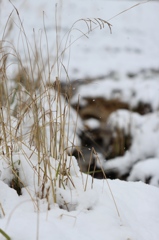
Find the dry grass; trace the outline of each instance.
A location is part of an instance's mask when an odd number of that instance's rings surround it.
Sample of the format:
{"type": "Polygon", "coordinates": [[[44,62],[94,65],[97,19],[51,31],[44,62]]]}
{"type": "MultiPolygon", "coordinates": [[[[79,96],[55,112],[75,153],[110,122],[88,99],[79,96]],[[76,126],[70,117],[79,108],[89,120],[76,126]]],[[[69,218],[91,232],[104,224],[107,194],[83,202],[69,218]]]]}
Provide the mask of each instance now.
{"type": "MultiPolygon", "coordinates": [[[[86,22],[87,34],[81,32],[83,36],[87,36],[92,29],[92,25],[97,26],[101,29],[107,24],[111,32],[111,23],[99,18],[91,19],[81,19],[74,23],[67,34],[65,48],[61,50],[58,36],[60,28],[56,27],[56,57],[52,62],[49,51],[49,43],[47,33],[45,26],[45,16],[43,21],[45,42],[47,47],[47,59],[44,59],[44,51],[36,41],[36,35],[34,31],[34,44],[30,45],[29,40],[25,31],[18,9],[10,2],[13,6],[13,10],[8,18],[4,31],[0,45],[0,52],[1,56],[0,63],[0,75],[1,79],[0,84],[0,97],[1,145],[1,154],[9,161],[14,177],[10,182],[10,186],[17,190],[18,194],[21,194],[21,189],[24,185],[19,176],[19,171],[17,166],[13,160],[13,152],[23,149],[23,146],[27,147],[29,150],[33,148],[37,155],[38,163],[37,171],[38,177],[38,184],[42,192],[38,195],[42,197],[48,195],[43,191],[49,180],[51,186],[48,192],[52,192],[54,202],[56,202],[56,186],[62,187],[65,178],[69,171],[66,169],[66,165],[68,150],[75,147],[75,140],[77,119],[75,122],[74,131],[74,136],[70,143],[69,135],[71,126],[69,125],[70,117],[70,104],[68,98],[64,99],[61,96],[60,69],[64,69],[66,73],[66,78],[69,82],[69,76],[67,70],[62,61],[64,57],[65,51],[69,49],[73,43],[69,44],[69,37],[77,22],[82,21],[86,22]],[[16,18],[19,25],[19,42],[22,42],[24,49],[23,57],[12,43],[5,40],[15,28],[12,19],[13,13],[16,13],[16,18]],[[17,63],[15,68],[17,71],[11,79],[8,76],[8,66],[12,56],[17,63]],[[56,170],[56,178],[52,180],[52,167],[49,160],[51,157],[58,160],[58,166],[56,170]],[[52,78],[54,71],[56,78],[52,78]]],[[[56,15],[56,21],[59,19],[56,15]]],[[[27,158],[28,163],[31,160],[27,158]]],[[[58,26],[57,21],[55,26],[58,26]]]]}

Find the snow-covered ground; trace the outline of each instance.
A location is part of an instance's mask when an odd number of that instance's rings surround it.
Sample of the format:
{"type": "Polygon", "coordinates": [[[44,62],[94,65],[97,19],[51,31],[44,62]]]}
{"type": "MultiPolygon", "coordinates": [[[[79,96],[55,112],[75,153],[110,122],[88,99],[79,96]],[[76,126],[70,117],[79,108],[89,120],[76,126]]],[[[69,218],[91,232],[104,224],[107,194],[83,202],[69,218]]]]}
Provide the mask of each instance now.
{"type": "MultiPolygon", "coordinates": [[[[119,111],[112,114],[107,124],[111,127],[118,125],[126,131],[130,131],[133,137],[133,143],[129,152],[122,158],[118,158],[108,162],[103,159],[101,161],[103,168],[119,168],[121,172],[128,168],[132,168],[128,181],[148,180],[151,185],[159,186],[159,152],[158,148],[159,132],[159,118],[158,114],[159,102],[158,64],[159,49],[158,45],[159,35],[159,2],[150,2],[138,6],[114,18],[113,16],[137,3],[133,1],[113,1],[81,0],[77,2],[72,0],[60,1],[29,0],[19,1],[13,0],[12,3],[16,6],[28,40],[32,46],[35,32],[37,46],[43,50],[43,58],[47,59],[49,51],[50,59],[50,67],[54,62],[56,51],[55,16],[57,12],[58,29],[59,55],[59,62],[63,62],[71,80],[94,77],[107,76],[110,72],[114,71],[114,80],[107,79],[95,82],[89,85],[89,90],[81,86],[72,100],[77,102],[78,96],[83,102],[83,97],[88,96],[95,97],[100,95],[109,99],[116,97],[128,102],[133,107],[140,101],[150,103],[154,112],[144,116],[126,111],[119,111]],[[111,35],[107,23],[102,30],[98,28],[81,38],[81,31],[87,33],[87,24],[83,21],[78,22],[73,28],[68,38],[67,33],[76,20],[85,18],[93,19],[98,18],[104,19],[113,25],[111,35]],[[47,51],[47,42],[44,29],[46,28],[49,46],[47,51]],[[135,74],[134,78],[130,80],[128,74],[135,74]],[[133,167],[132,162],[137,162],[133,167]],[[55,10],[57,2],[57,11],[55,10]],[[79,37],[78,41],[74,41],[79,37]]],[[[38,178],[38,172],[39,156],[34,147],[29,147],[27,140],[24,144],[20,144],[11,150],[11,160],[8,159],[2,146],[0,156],[0,239],[7,239],[2,231],[8,234],[12,240],[56,239],[60,240],[67,239],[81,239],[88,240],[92,239],[133,240],[157,240],[159,235],[159,212],[158,208],[159,196],[159,188],[140,182],[127,182],[116,180],[97,180],[80,172],[75,159],[68,157],[66,167],[69,172],[64,176],[62,188],[56,186],[56,204],[50,189],[52,182],[57,181],[57,173],[60,162],[50,157],[47,161],[52,170],[50,174],[48,168],[48,182],[44,187],[43,182],[45,164],[41,163],[41,179],[38,178]],[[18,196],[16,191],[10,187],[13,176],[13,165],[22,183],[22,195],[18,196]],[[43,190],[44,196],[39,195],[43,190]]],[[[26,45],[16,10],[10,16],[12,30],[4,35],[6,51],[12,51],[10,47],[15,46],[14,52],[19,53],[25,67],[29,58],[25,55],[26,45]]],[[[4,0],[0,0],[0,35],[2,39],[6,22],[13,8],[12,4],[4,0]]],[[[18,66],[16,58],[11,55],[7,63],[7,73],[11,80],[18,66]]],[[[1,122],[1,130],[5,124],[6,132],[14,132],[7,125],[10,120],[14,131],[18,123],[16,118],[7,119],[7,112],[3,111],[5,123],[1,122]]],[[[33,116],[32,112],[22,127],[30,127],[30,120],[33,116]]],[[[65,71],[61,67],[59,74],[64,82],[66,76],[65,71]]],[[[52,111],[55,110],[56,99],[53,94],[52,111]]],[[[57,72],[56,67],[51,76],[53,82],[57,72]]],[[[45,110],[48,111],[48,105],[44,102],[45,110]]],[[[78,128],[82,128],[82,124],[79,120],[78,128]]],[[[5,136],[1,134],[1,142],[5,136]]],[[[74,117],[74,111],[70,114],[74,117]]]]}
{"type": "Polygon", "coordinates": [[[130,172],[130,177],[129,175],[128,180],[138,181],[141,180],[156,186],[159,186],[159,172],[156,170],[159,169],[159,152],[158,148],[159,132],[159,114],[158,112],[142,116],[136,113],[133,113],[126,110],[118,110],[110,115],[107,123],[110,128],[116,126],[124,130],[125,134],[130,134],[132,137],[132,143],[130,149],[126,152],[124,156],[115,158],[110,161],[103,161],[103,169],[115,169],[122,175],[126,173],[130,172]]]}
{"type": "MultiPolygon", "coordinates": [[[[57,204],[53,203],[52,195],[50,194],[48,211],[48,202],[45,198],[39,199],[36,195],[38,190],[37,185],[37,176],[36,172],[37,158],[36,153],[32,154],[29,150],[25,151],[28,158],[32,155],[30,162],[33,166],[31,169],[29,163],[22,153],[13,154],[13,160],[16,164],[20,160],[19,169],[20,176],[25,186],[22,190],[22,195],[18,196],[15,190],[12,189],[6,184],[10,177],[9,170],[5,161],[1,159],[1,172],[3,169],[3,175],[0,182],[0,201],[1,205],[0,212],[0,229],[2,229],[14,240],[23,240],[46,239],[50,240],[54,238],[61,240],[69,239],[84,239],[86,240],[99,238],[104,240],[106,237],[113,240],[131,240],[148,240],[150,239],[157,240],[159,232],[158,223],[159,225],[159,212],[158,208],[159,192],[157,188],[141,183],[133,183],[116,180],[94,180],[89,176],[80,173],[75,159],[71,159],[71,180],[68,180],[65,189],[57,188],[57,204]],[[110,187],[113,194],[113,199],[109,188],[110,187]],[[86,191],[84,190],[86,186],[86,191]]],[[[57,160],[49,159],[52,166],[57,164],[57,160]]],[[[52,177],[56,173],[52,170],[52,177]]],[[[6,239],[1,236],[1,239],[6,239]]]]}

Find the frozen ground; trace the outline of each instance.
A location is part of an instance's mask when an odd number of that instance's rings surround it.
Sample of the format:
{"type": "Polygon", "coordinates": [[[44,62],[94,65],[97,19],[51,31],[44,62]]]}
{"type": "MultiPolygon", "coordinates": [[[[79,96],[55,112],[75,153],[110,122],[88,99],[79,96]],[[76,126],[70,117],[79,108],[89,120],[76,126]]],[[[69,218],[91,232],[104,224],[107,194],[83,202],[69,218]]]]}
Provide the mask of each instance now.
{"type": "MultiPolygon", "coordinates": [[[[58,22],[61,31],[58,41],[63,40],[58,53],[62,53],[65,43],[67,47],[82,33],[73,29],[67,42],[63,37],[75,21],[81,18],[103,18],[112,24],[113,35],[109,33],[109,29],[107,25],[101,30],[97,29],[89,34],[89,38],[83,37],[76,41],[60,58],[65,64],[66,68],[69,72],[70,79],[81,79],[108,75],[111,71],[115,72],[115,81],[106,80],[98,81],[87,90],[79,88],[77,94],[82,96],[96,96],[100,94],[105,97],[110,98],[114,88],[118,87],[120,91],[120,97],[134,106],[140,100],[151,103],[154,113],[145,116],[141,116],[124,111],[120,111],[110,115],[110,126],[119,125],[127,132],[131,121],[131,130],[134,137],[132,148],[122,160],[128,169],[133,161],[142,160],[133,166],[129,181],[141,180],[145,182],[145,177],[149,179],[151,184],[158,186],[158,168],[159,157],[158,144],[159,136],[158,97],[159,89],[157,71],[159,67],[158,59],[159,53],[158,41],[159,37],[159,17],[158,13],[159,7],[159,2],[151,2],[139,6],[111,20],[113,16],[136,3],[135,1],[78,1],[68,0],[66,1],[58,1],[58,22]],[[134,73],[138,76],[129,82],[128,73],[134,73]],[[135,97],[131,94],[136,91],[135,97]]],[[[66,181],[65,189],[57,188],[57,201],[55,205],[50,192],[48,201],[44,198],[37,198],[39,190],[36,168],[38,163],[37,152],[25,145],[13,150],[12,160],[15,165],[24,184],[22,195],[18,196],[17,192],[8,186],[13,176],[10,165],[1,148],[0,165],[0,228],[8,234],[13,240],[56,239],[60,240],[67,239],[81,239],[88,240],[92,239],[133,240],[157,240],[159,235],[159,212],[158,208],[159,196],[159,191],[157,187],[147,185],[141,182],[125,182],[117,180],[97,180],[80,173],[75,160],[67,159],[71,174],[71,178],[66,181]],[[109,184],[117,206],[115,206],[108,184],[109,184]]],[[[49,41],[50,60],[52,65],[55,57],[55,1],[16,1],[11,1],[18,9],[25,31],[30,43],[33,43],[33,27],[36,34],[37,44],[39,44],[41,31],[44,27],[42,11],[45,11],[45,24],[49,41]]],[[[11,17],[14,29],[4,38],[9,41],[5,46],[13,44],[20,55],[23,63],[27,65],[27,58],[24,53],[23,39],[16,10],[11,17]]],[[[8,17],[14,7],[8,1],[2,0],[0,4],[0,34],[1,38],[8,17]]],[[[12,76],[17,68],[17,60],[12,56],[7,64],[8,76],[12,76]]],[[[115,167],[123,169],[117,158],[110,163],[101,160],[103,167],[115,167]]],[[[45,57],[47,58],[46,42],[43,30],[41,48],[45,57]]],[[[83,21],[74,26],[87,33],[87,26],[83,21]]],[[[50,158],[50,163],[55,171],[57,160],[50,158]]],[[[60,73],[63,81],[66,76],[61,68],[60,73]]],[[[55,172],[52,171],[51,179],[55,179],[55,172]]],[[[0,239],[8,239],[3,236],[0,231],[0,239]]],[[[13,129],[17,119],[13,119],[13,129]]],[[[48,185],[45,190],[46,192],[50,189],[48,185]]],[[[52,77],[57,74],[53,72],[52,77]]],[[[31,122],[26,119],[27,124],[31,122]]],[[[7,51],[11,51],[7,46],[7,51]]]]}

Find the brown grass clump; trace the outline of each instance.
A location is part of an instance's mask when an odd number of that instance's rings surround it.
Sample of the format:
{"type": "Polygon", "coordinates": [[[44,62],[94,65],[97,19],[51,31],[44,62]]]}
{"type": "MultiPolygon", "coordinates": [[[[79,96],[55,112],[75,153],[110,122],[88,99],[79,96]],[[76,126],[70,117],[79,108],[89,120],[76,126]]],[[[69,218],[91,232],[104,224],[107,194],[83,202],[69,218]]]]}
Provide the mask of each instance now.
{"type": "Polygon", "coordinates": [[[12,171],[13,177],[10,181],[9,185],[16,190],[20,196],[21,190],[25,185],[21,179],[19,170],[21,166],[21,160],[19,160],[19,166],[14,160],[14,154],[20,151],[26,156],[26,160],[30,166],[33,166],[32,158],[27,156],[27,152],[30,151],[37,157],[37,165],[34,170],[38,177],[38,185],[42,192],[36,194],[41,198],[51,196],[56,203],[56,188],[65,186],[66,178],[70,179],[69,173],[69,169],[67,165],[67,157],[69,150],[75,147],[76,143],[77,116],[72,123],[71,116],[70,100],[66,95],[65,100],[61,95],[61,82],[60,77],[61,73],[61,69],[65,70],[67,82],[69,78],[67,70],[63,63],[65,52],[70,48],[73,43],[68,42],[72,30],[75,29],[75,24],[79,21],[83,21],[86,25],[87,34],[77,29],[86,38],[90,31],[93,31],[93,26],[102,29],[107,24],[111,32],[111,24],[103,19],[99,18],[89,19],[81,19],[74,23],[68,32],[66,38],[65,49],[61,49],[59,37],[59,32],[57,12],[55,13],[56,17],[56,36],[55,40],[56,50],[55,48],[56,55],[54,59],[51,58],[47,33],[45,26],[45,14],[43,14],[43,30],[45,39],[46,49],[42,49],[41,45],[42,35],[40,35],[40,41],[36,41],[37,37],[35,30],[33,30],[34,40],[33,45],[31,45],[21,19],[20,13],[14,4],[11,1],[10,3],[14,9],[8,17],[0,45],[0,129],[1,127],[0,144],[1,154],[6,161],[9,167],[12,171]],[[7,40],[16,26],[19,30],[19,35],[18,44],[22,43],[24,51],[22,55],[18,50],[19,45],[15,46],[7,40]],[[50,162],[50,158],[57,159],[57,167],[55,170],[50,162]],[[15,67],[12,76],[9,71],[13,63],[15,67]],[[70,140],[70,134],[73,128],[73,138],[70,140]],[[44,57],[44,51],[47,52],[47,57],[44,57]],[[55,172],[55,176],[53,178],[53,172],[55,172]],[[48,188],[48,182],[51,186],[48,188]]]}

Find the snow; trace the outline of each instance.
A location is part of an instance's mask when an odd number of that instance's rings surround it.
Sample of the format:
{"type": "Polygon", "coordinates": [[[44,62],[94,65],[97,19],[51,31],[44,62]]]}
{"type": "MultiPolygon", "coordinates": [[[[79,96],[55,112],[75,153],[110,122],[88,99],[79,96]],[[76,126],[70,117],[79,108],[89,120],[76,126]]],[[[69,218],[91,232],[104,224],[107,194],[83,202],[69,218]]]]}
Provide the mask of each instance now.
{"type": "Polygon", "coordinates": [[[159,159],[157,158],[150,158],[143,161],[141,161],[136,164],[135,165],[132,170],[129,177],[128,176],[128,181],[141,181],[146,182],[146,179],[150,185],[158,186],[159,184],[159,159]]]}
{"type": "MultiPolygon", "coordinates": [[[[131,112],[127,110],[118,110],[111,114],[108,120],[107,125],[108,128],[112,128],[116,127],[120,129],[124,130],[126,135],[130,134],[132,138],[132,143],[130,149],[126,151],[125,155],[120,157],[115,158],[110,161],[104,160],[102,159],[101,163],[104,169],[110,170],[113,169],[119,171],[121,175],[122,175],[130,171],[130,176],[129,181],[133,179],[131,175],[134,175],[135,169],[139,169],[135,166],[131,173],[131,167],[137,162],[141,160],[149,159],[151,157],[158,158],[159,156],[158,146],[159,136],[159,117],[158,112],[147,114],[143,116],[136,113],[131,112]]],[[[158,176],[158,172],[154,171],[154,176],[156,177],[158,176]]],[[[141,175],[138,180],[145,179],[141,175]]],[[[156,185],[159,186],[159,182],[156,182],[156,185]]],[[[140,175],[138,172],[137,175],[140,175]]],[[[151,169],[150,174],[151,176],[151,169]]],[[[153,162],[152,163],[153,166],[153,162]]]]}
{"type": "Polygon", "coordinates": [[[85,126],[89,128],[90,129],[98,128],[100,126],[100,122],[96,119],[91,118],[89,119],[84,121],[85,126]]]}
{"type": "MultiPolygon", "coordinates": [[[[107,239],[111,240],[157,240],[159,235],[159,210],[158,206],[159,198],[159,152],[158,148],[159,132],[159,94],[158,75],[152,74],[152,70],[159,69],[158,60],[159,52],[158,43],[159,17],[158,13],[159,7],[159,2],[148,2],[114,18],[115,15],[136,3],[135,1],[101,1],[89,0],[76,2],[72,0],[62,1],[57,1],[58,23],[61,28],[61,32],[58,36],[61,43],[59,50],[60,60],[64,57],[64,63],[68,71],[71,80],[97,76],[97,80],[89,85],[89,92],[84,85],[80,87],[71,102],[77,102],[80,94],[81,105],[85,96],[90,97],[104,96],[106,99],[117,98],[129,103],[132,108],[140,102],[150,103],[154,112],[143,116],[128,111],[120,110],[110,115],[107,125],[111,127],[119,126],[127,133],[131,132],[133,139],[131,149],[123,156],[109,161],[99,158],[103,168],[118,168],[122,175],[126,169],[132,169],[127,182],[116,180],[98,180],[80,172],[75,157],[66,156],[65,163],[67,172],[63,176],[63,187],[59,187],[61,179],[57,173],[61,164],[60,160],[49,157],[40,163],[40,169],[38,169],[39,164],[39,156],[34,147],[28,144],[33,121],[33,114],[31,110],[21,124],[23,135],[28,134],[23,142],[16,142],[15,146],[11,144],[14,140],[15,131],[19,123],[17,119],[9,115],[6,109],[2,107],[3,117],[0,127],[0,141],[4,139],[3,125],[8,134],[6,139],[11,153],[11,161],[7,156],[3,142],[0,147],[0,228],[8,234],[12,240],[44,239],[73,240],[107,239]],[[113,34],[109,34],[109,29],[106,24],[103,30],[96,29],[89,34],[89,39],[81,37],[81,32],[73,30],[67,40],[67,32],[75,21],[81,18],[93,18],[99,17],[108,21],[113,25],[113,34]],[[10,187],[11,182],[15,176],[13,169],[17,172],[21,182],[22,195],[18,195],[14,189],[10,187]],[[52,183],[56,181],[56,203],[51,189],[52,183]],[[137,74],[132,80],[128,79],[128,72],[137,74]],[[43,182],[47,165],[48,183],[43,182]],[[111,71],[115,72],[113,81],[108,78],[111,71]],[[139,181],[145,181],[145,177],[149,179],[151,186],[139,181]],[[80,38],[69,49],[69,44],[74,42],[79,36],[80,38]],[[104,76],[104,80],[98,80],[98,76],[104,76]],[[66,45],[67,50],[61,55],[66,45]],[[39,170],[41,175],[39,180],[39,170]]],[[[45,17],[45,24],[49,41],[50,65],[54,63],[56,45],[55,40],[55,1],[16,1],[11,1],[17,8],[24,27],[29,43],[34,43],[33,28],[36,34],[36,42],[38,47],[43,50],[43,58],[47,59],[48,55],[46,48],[47,43],[44,31],[43,10],[45,17]]],[[[4,44],[6,51],[10,52],[14,45],[13,53],[20,54],[20,59],[26,67],[28,59],[25,53],[26,45],[16,10],[10,18],[13,25],[12,31],[7,35],[7,28],[5,39],[9,41],[4,44]]],[[[66,133],[70,122],[69,138],[70,142],[74,141],[78,145],[80,141],[77,135],[74,140],[74,131],[77,126],[77,132],[84,128],[80,118],[76,121],[75,111],[67,108],[65,100],[61,96],[62,111],[66,110],[67,120],[66,133]]],[[[0,35],[2,39],[5,23],[14,7],[8,1],[2,0],[0,4],[0,35]]],[[[41,104],[46,114],[49,110],[48,95],[52,96],[52,112],[56,111],[57,101],[55,91],[44,92],[41,104]]],[[[11,56],[7,63],[8,76],[12,76],[18,69],[17,59],[11,56]]],[[[80,21],[73,28],[78,28],[87,33],[86,23],[80,21]]],[[[99,126],[98,121],[90,120],[84,123],[91,128],[99,126]]],[[[46,126],[47,138],[49,138],[50,130],[48,126],[50,120],[46,115],[46,126]]],[[[66,79],[65,71],[61,69],[60,74],[62,80],[66,79]]],[[[52,82],[57,73],[57,68],[51,75],[52,82]]],[[[39,109],[39,127],[42,123],[41,119],[42,113],[39,109]]],[[[0,232],[0,239],[5,239],[0,232]]],[[[58,111],[56,117],[61,117],[58,111]]],[[[49,69],[45,69],[45,76],[49,69]]],[[[35,51],[31,52],[33,57],[35,51]]]]}
{"type": "MultiPolygon", "coordinates": [[[[57,204],[51,205],[51,209],[49,211],[44,208],[47,204],[44,198],[42,201],[35,198],[30,199],[29,195],[24,188],[24,194],[19,197],[14,189],[9,188],[7,184],[0,180],[0,193],[1,205],[5,213],[5,217],[4,218],[1,212],[0,226],[11,236],[11,239],[35,239],[38,230],[39,239],[52,239],[52,235],[58,239],[97,239],[95,238],[105,239],[105,236],[109,236],[109,239],[137,239],[135,240],[157,239],[159,232],[158,227],[159,213],[158,208],[159,192],[157,188],[141,183],[137,183],[125,182],[117,180],[108,180],[107,184],[105,180],[95,180],[92,187],[92,181],[91,177],[84,174],[76,173],[72,178],[76,188],[60,189],[60,194],[69,205],[74,207],[68,212],[62,208],[61,210],[57,204]],[[119,217],[111,195],[108,186],[109,183],[114,196],[120,216],[119,217]],[[86,182],[86,178],[88,180],[87,185],[87,190],[84,192],[83,185],[83,181],[86,182]],[[40,208],[40,212],[37,210],[36,203],[40,208]]],[[[28,172],[29,167],[24,169],[28,172]]],[[[62,204],[62,199],[60,203],[62,204]]]]}
{"type": "MultiPolygon", "coordinates": [[[[55,204],[50,194],[49,204],[50,210],[48,210],[48,201],[44,198],[40,199],[37,197],[38,187],[38,174],[36,174],[38,161],[36,152],[33,153],[30,149],[25,149],[26,156],[24,156],[24,148],[22,152],[13,153],[13,162],[15,167],[18,167],[20,178],[24,185],[22,189],[22,195],[18,196],[17,192],[8,186],[9,181],[12,176],[8,171],[12,169],[1,156],[0,195],[0,201],[2,209],[0,211],[0,228],[4,230],[13,239],[35,239],[38,233],[38,239],[43,239],[47,237],[48,240],[54,236],[58,239],[84,239],[94,239],[100,236],[100,239],[105,239],[105,236],[109,236],[109,239],[133,239],[137,240],[141,239],[146,240],[150,238],[156,240],[159,233],[158,225],[159,217],[158,205],[159,197],[159,193],[158,188],[141,183],[127,182],[116,180],[93,180],[92,177],[80,172],[75,158],[68,158],[67,164],[70,168],[71,181],[67,182],[65,189],[58,187],[56,192],[57,198],[57,203],[55,204]],[[112,192],[117,206],[117,210],[111,194],[110,188],[112,192]]],[[[58,161],[50,158],[50,162],[54,169],[56,169],[58,161]]],[[[52,178],[56,176],[53,170],[52,178]]],[[[149,168],[147,163],[147,169],[149,168]]]]}

